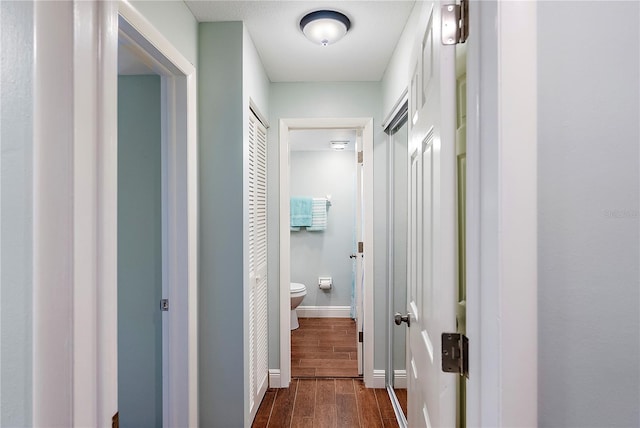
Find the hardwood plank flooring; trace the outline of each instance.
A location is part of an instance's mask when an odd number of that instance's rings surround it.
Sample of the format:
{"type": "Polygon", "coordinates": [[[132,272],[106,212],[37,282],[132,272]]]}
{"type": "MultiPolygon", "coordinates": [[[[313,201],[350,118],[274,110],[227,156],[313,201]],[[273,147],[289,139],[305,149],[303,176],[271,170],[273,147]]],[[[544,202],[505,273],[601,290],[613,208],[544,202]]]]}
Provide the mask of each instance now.
{"type": "Polygon", "coordinates": [[[255,417],[253,428],[295,428],[299,427],[322,428],[343,428],[398,427],[386,389],[366,389],[361,379],[293,379],[289,388],[275,389],[268,389],[255,417]]]}
{"type": "Polygon", "coordinates": [[[354,320],[347,318],[299,318],[299,328],[291,332],[291,373],[293,378],[305,378],[328,377],[332,378],[347,377],[357,377],[356,325],[354,320]]]}

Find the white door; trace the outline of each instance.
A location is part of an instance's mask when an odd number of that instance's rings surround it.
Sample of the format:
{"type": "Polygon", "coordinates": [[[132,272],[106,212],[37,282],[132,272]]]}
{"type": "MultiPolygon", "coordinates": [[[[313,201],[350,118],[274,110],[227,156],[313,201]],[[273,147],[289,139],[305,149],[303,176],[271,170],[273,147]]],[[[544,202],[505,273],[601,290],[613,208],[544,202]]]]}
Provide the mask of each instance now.
{"type": "Polygon", "coordinates": [[[356,273],[355,284],[356,318],[356,333],[358,374],[363,375],[363,342],[359,339],[363,331],[363,322],[364,318],[363,307],[363,299],[365,282],[364,273],[364,257],[363,248],[360,248],[359,243],[363,241],[364,212],[363,187],[364,183],[363,174],[363,150],[362,131],[360,128],[357,132],[355,152],[356,158],[356,216],[355,223],[356,231],[354,256],[355,254],[355,269],[356,273]]]}
{"type": "Polygon", "coordinates": [[[407,358],[408,396],[408,423],[410,427],[451,427],[456,425],[456,393],[457,375],[441,371],[441,333],[456,333],[455,314],[457,291],[456,185],[455,117],[455,47],[441,45],[441,23],[440,2],[424,2],[420,21],[424,26],[415,45],[412,60],[409,119],[410,123],[409,150],[410,158],[408,271],[409,275],[408,310],[410,314],[409,341],[407,358]]]}
{"type": "Polygon", "coordinates": [[[266,218],[267,212],[266,129],[252,111],[249,118],[249,157],[248,161],[249,195],[249,282],[250,286],[249,295],[249,338],[250,342],[249,363],[249,403],[250,421],[254,416],[266,390],[268,382],[268,342],[267,297],[267,223],[266,218]]]}

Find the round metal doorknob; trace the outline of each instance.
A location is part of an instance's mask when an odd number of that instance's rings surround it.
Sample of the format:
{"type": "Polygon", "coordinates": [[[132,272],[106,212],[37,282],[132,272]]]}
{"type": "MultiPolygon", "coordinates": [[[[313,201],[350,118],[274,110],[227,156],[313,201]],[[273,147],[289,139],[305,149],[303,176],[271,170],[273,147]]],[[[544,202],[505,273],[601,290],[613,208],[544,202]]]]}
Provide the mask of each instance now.
{"type": "Polygon", "coordinates": [[[357,256],[356,254],[352,254],[348,257],[351,259],[353,259],[357,257],[357,256]]]}
{"type": "Polygon", "coordinates": [[[404,315],[404,316],[399,313],[395,313],[394,316],[394,321],[396,325],[401,325],[402,321],[406,323],[409,328],[410,326],[410,314],[404,315]]]}

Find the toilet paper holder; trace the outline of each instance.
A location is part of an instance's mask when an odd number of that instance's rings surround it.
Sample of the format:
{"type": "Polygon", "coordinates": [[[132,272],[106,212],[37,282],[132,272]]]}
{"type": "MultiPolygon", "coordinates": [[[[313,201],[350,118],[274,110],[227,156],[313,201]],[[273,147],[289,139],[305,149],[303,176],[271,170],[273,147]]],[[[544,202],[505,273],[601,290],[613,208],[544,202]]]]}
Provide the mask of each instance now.
{"type": "Polygon", "coordinates": [[[320,276],[318,279],[318,285],[321,290],[330,290],[332,287],[332,277],[328,276],[320,276]]]}

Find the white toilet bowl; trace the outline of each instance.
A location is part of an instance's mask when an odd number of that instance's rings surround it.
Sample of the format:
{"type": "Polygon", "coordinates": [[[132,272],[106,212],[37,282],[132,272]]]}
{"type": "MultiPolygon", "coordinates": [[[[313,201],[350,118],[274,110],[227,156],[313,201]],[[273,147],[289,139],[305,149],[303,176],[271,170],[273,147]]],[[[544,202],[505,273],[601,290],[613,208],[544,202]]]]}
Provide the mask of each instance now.
{"type": "Polygon", "coordinates": [[[302,302],[306,294],[306,288],[304,284],[291,282],[290,285],[291,314],[290,322],[291,326],[291,330],[299,329],[299,324],[296,309],[302,302]]]}

